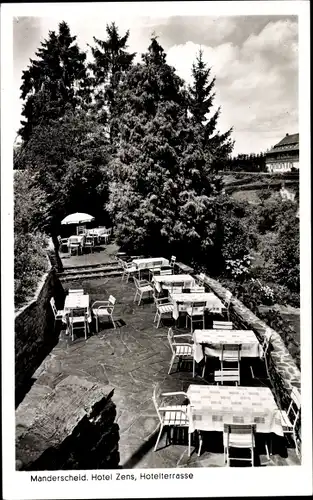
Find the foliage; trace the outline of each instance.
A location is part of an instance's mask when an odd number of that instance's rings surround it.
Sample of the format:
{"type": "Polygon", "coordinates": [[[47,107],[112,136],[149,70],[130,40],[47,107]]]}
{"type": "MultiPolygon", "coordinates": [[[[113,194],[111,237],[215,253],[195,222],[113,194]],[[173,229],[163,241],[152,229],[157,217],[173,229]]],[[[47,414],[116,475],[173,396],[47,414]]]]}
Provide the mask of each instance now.
{"type": "Polygon", "coordinates": [[[249,254],[242,256],[242,259],[225,259],[226,269],[229,273],[231,277],[239,279],[243,279],[247,276],[248,276],[251,270],[251,263],[253,259],[253,257],[249,254]]]}
{"type": "Polygon", "coordinates": [[[36,222],[37,202],[41,194],[38,190],[34,190],[30,189],[31,183],[31,178],[27,172],[18,172],[14,179],[14,270],[15,298],[15,306],[18,307],[33,294],[40,278],[47,269],[47,259],[45,249],[47,242],[46,237],[42,234],[36,231],[36,222]]]}
{"type": "Polygon", "coordinates": [[[127,43],[129,36],[129,31],[122,37],[119,35],[117,27],[114,22],[106,26],[107,40],[100,40],[93,36],[95,46],[90,48],[95,62],[88,64],[93,73],[93,78],[94,96],[99,118],[103,124],[109,122],[109,135],[112,143],[118,129],[118,116],[116,106],[116,95],[121,81],[124,75],[129,69],[136,54],[127,52],[127,43]]]}
{"type": "Polygon", "coordinates": [[[25,101],[22,114],[25,118],[19,131],[20,135],[25,142],[29,140],[35,127],[44,125],[51,119],[55,120],[66,113],[70,109],[74,109],[90,100],[89,89],[90,83],[87,76],[85,62],[86,54],[80,50],[75,42],[77,36],[71,36],[69,26],[64,22],[60,22],[58,34],[50,30],[48,39],[44,40],[36,53],[37,59],[31,60],[27,70],[23,71],[21,89],[21,98],[25,101]]]}
{"type": "Polygon", "coordinates": [[[155,38],[152,38],[148,51],[142,58],[142,63],[136,65],[130,69],[120,87],[118,107],[120,114],[120,133],[117,152],[112,163],[114,179],[110,186],[110,198],[108,209],[114,218],[116,226],[115,233],[120,244],[127,250],[154,255],[171,252],[183,256],[186,262],[196,261],[207,262],[211,261],[215,239],[218,235],[217,222],[216,198],[222,186],[220,177],[216,176],[212,167],[212,155],[203,142],[203,126],[187,116],[188,101],[182,80],[175,73],[175,69],[166,64],[166,54],[155,38]]]}
{"type": "Polygon", "coordinates": [[[31,137],[21,152],[23,168],[28,170],[32,177],[32,189],[39,189],[42,196],[38,196],[37,202],[41,207],[37,215],[37,227],[55,237],[59,232],[61,221],[67,214],[78,211],[89,212],[96,217],[102,217],[107,194],[107,146],[108,142],[102,126],[90,115],[83,111],[77,111],[73,113],[68,113],[60,119],[51,121],[44,126],[39,126],[34,129],[31,137]]]}
{"type": "Polygon", "coordinates": [[[233,158],[229,158],[227,162],[223,165],[218,166],[220,169],[236,171],[253,172],[267,172],[266,163],[266,154],[264,153],[259,154],[239,154],[233,158]]]}

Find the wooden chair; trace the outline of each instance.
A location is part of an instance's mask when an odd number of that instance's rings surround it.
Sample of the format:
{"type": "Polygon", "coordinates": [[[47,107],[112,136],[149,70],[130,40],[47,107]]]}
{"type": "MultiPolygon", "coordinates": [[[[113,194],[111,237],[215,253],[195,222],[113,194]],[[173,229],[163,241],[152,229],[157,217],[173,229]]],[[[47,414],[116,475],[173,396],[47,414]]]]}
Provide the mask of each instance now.
{"type": "Polygon", "coordinates": [[[68,248],[69,246],[69,253],[71,254],[75,251],[77,255],[80,253],[82,253],[82,247],[80,243],[76,243],[72,242],[73,243],[69,243],[68,248]]]}
{"type": "Polygon", "coordinates": [[[188,319],[190,320],[191,332],[192,334],[193,330],[193,326],[195,322],[196,323],[202,322],[203,326],[203,330],[205,327],[205,319],[204,317],[206,302],[202,301],[198,301],[200,302],[196,302],[192,303],[191,307],[187,307],[186,312],[187,312],[186,319],[186,328],[188,325],[188,319]]]}
{"type": "Polygon", "coordinates": [[[301,404],[301,396],[297,388],[293,387],[291,391],[290,398],[291,398],[289,406],[287,410],[280,410],[281,416],[281,421],[283,429],[284,434],[292,434],[294,442],[297,456],[299,456],[299,451],[296,434],[296,425],[298,420],[300,416],[301,404]]]}
{"type": "Polygon", "coordinates": [[[108,301],[95,301],[92,306],[92,311],[95,317],[96,321],[96,328],[97,334],[99,331],[99,319],[107,317],[112,323],[115,330],[117,328],[116,327],[113,316],[113,313],[115,305],[116,299],[114,296],[110,295],[108,301]]]}
{"type": "Polygon", "coordinates": [[[192,361],[194,360],[193,351],[193,343],[188,342],[178,343],[177,344],[176,339],[182,339],[187,338],[192,339],[192,334],[178,334],[174,335],[172,327],[170,327],[168,331],[168,338],[169,344],[172,352],[172,356],[168,373],[170,375],[175,359],[178,359],[178,365],[182,359],[186,359],[192,361]]]}
{"type": "Polygon", "coordinates": [[[87,336],[89,332],[88,317],[88,311],[84,308],[71,309],[70,313],[66,315],[67,327],[72,336],[72,341],[74,341],[75,334],[75,330],[84,330],[85,341],[87,340],[87,336]]]}
{"type": "Polygon", "coordinates": [[[224,424],[223,440],[224,448],[224,463],[227,463],[227,466],[230,466],[230,460],[242,460],[251,462],[252,468],[254,465],[254,454],[255,442],[256,424],[224,424]],[[251,454],[250,458],[240,458],[230,457],[230,448],[249,449],[251,454]]]}
{"type": "Polygon", "coordinates": [[[126,282],[128,282],[131,275],[132,276],[134,277],[134,275],[139,272],[138,271],[137,267],[131,262],[129,262],[129,263],[120,259],[119,262],[122,266],[123,268],[122,279],[123,282],[125,276],[126,278],[126,282]]]}
{"type": "Polygon", "coordinates": [[[239,368],[223,368],[223,369],[215,371],[214,374],[214,381],[218,386],[219,384],[224,385],[224,383],[234,382],[236,385],[240,384],[240,372],[239,368]]]}
{"type": "Polygon", "coordinates": [[[145,294],[149,296],[150,298],[150,294],[153,293],[153,288],[149,282],[145,280],[138,280],[135,276],[133,278],[135,283],[136,289],[135,295],[134,297],[134,303],[139,295],[139,298],[138,305],[140,305],[141,301],[145,294]]]}
{"type": "Polygon", "coordinates": [[[64,316],[64,310],[58,310],[56,307],[55,301],[54,297],[51,297],[50,299],[50,303],[54,316],[55,320],[54,327],[56,324],[56,322],[62,320],[64,316]]]}
{"type": "Polygon", "coordinates": [[[90,253],[94,252],[93,251],[94,245],[95,247],[94,242],[94,238],[91,236],[87,236],[85,240],[84,247],[86,249],[90,249],[90,253]]]}
{"type": "Polygon", "coordinates": [[[221,367],[220,371],[217,371],[215,375],[217,379],[216,381],[220,381],[221,383],[226,380],[226,372],[228,372],[228,381],[232,381],[230,379],[232,376],[234,379],[233,381],[240,384],[240,364],[241,344],[223,344],[219,358],[220,358],[221,367]]]}
{"type": "MultiPolygon", "coordinates": [[[[189,405],[185,404],[168,404],[168,398],[172,398],[178,396],[182,396],[187,400],[187,394],[181,391],[177,392],[170,392],[162,393],[159,385],[155,385],[152,398],[156,412],[160,422],[160,429],[154,449],[156,451],[164,428],[171,432],[175,427],[188,429],[188,457],[191,453],[191,434],[189,431],[189,419],[188,415],[189,405]]],[[[168,432],[167,434],[167,443],[168,441],[168,432]]]]}
{"type": "Polygon", "coordinates": [[[228,321],[230,320],[230,307],[232,298],[232,294],[228,289],[225,295],[225,299],[224,306],[226,310],[226,313],[228,321]]]}
{"type": "Polygon", "coordinates": [[[213,329],[222,330],[232,330],[233,328],[233,323],[228,321],[213,321],[213,329]]]}
{"type": "Polygon", "coordinates": [[[205,273],[200,273],[198,279],[198,284],[203,287],[205,286],[205,273]]]}
{"type": "Polygon", "coordinates": [[[154,301],[156,305],[156,313],[153,321],[154,323],[157,321],[156,329],[157,327],[158,329],[163,315],[168,314],[172,315],[174,306],[173,305],[172,301],[167,297],[161,298],[157,298],[154,292],[154,301]]]}

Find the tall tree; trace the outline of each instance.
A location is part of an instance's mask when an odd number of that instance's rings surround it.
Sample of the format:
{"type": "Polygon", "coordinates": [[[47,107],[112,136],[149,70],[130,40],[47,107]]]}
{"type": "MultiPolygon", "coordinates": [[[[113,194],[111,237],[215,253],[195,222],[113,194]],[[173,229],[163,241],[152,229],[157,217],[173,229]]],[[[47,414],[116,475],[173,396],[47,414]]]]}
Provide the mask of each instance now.
{"type": "Polygon", "coordinates": [[[142,58],[142,62],[129,70],[119,92],[120,130],[118,149],[113,161],[114,181],[111,185],[110,201],[108,207],[115,218],[117,236],[120,243],[127,249],[153,254],[175,251],[177,255],[187,255],[190,259],[198,253],[206,254],[213,243],[211,237],[215,226],[210,226],[209,219],[214,217],[214,205],[211,197],[220,190],[220,183],[210,168],[210,161],[203,149],[199,133],[199,126],[187,118],[186,110],[188,105],[183,81],[176,75],[174,68],[166,64],[166,54],[154,36],[147,52],[142,58]]]}
{"type": "Polygon", "coordinates": [[[71,112],[56,120],[51,120],[43,126],[37,126],[33,131],[31,138],[24,147],[19,159],[20,168],[28,171],[32,179],[32,189],[38,189],[45,195],[38,198],[36,215],[34,222],[37,228],[52,236],[56,251],[58,250],[57,236],[60,230],[60,221],[71,212],[89,212],[99,220],[103,217],[104,206],[107,200],[108,184],[107,156],[108,148],[108,142],[102,127],[88,114],[83,109],[75,112],[71,112]]]}
{"type": "Polygon", "coordinates": [[[213,112],[214,88],[216,80],[215,78],[210,79],[211,70],[203,60],[203,51],[200,49],[195,62],[192,66],[192,71],[193,83],[189,87],[189,110],[195,123],[200,127],[204,150],[214,159],[215,165],[221,166],[229,156],[233,148],[233,142],[231,139],[231,129],[222,134],[216,131],[217,124],[221,109],[219,108],[213,112]]]}
{"type": "Polygon", "coordinates": [[[107,40],[101,40],[93,37],[95,44],[91,49],[94,60],[89,66],[93,73],[94,77],[95,97],[96,107],[99,113],[99,119],[104,123],[109,122],[109,131],[111,142],[116,134],[117,124],[117,115],[115,107],[118,88],[124,74],[131,66],[136,53],[129,53],[127,43],[129,36],[129,31],[123,36],[119,35],[117,27],[114,22],[106,26],[107,40]]]}
{"type": "Polygon", "coordinates": [[[22,112],[25,120],[21,121],[22,126],[18,132],[25,142],[29,140],[33,130],[38,124],[42,125],[50,120],[63,116],[68,109],[74,109],[85,100],[89,100],[89,92],[88,79],[85,62],[86,54],[80,50],[77,44],[75,44],[76,36],[71,36],[69,26],[64,22],[60,22],[58,33],[50,30],[48,38],[41,42],[41,46],[36,53],[37,59],[31,59],[27,70],[23,71],[21,90],[21,98],[25,101],[22,112]]]}

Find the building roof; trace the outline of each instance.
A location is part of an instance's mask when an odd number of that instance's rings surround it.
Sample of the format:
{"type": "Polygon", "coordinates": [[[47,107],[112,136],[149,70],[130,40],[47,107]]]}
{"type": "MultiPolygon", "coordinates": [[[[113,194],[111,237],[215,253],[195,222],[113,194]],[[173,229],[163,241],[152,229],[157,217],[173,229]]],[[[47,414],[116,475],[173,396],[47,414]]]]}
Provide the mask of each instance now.
{"type": "Polygon", "coordinates": [[[286,134],[286,136],[269,151],[268,154],[275,153],[279,153],[291,151],[295,151],[295,150],[299,151],[299,133],[295,134],[291,134],[293,135],[286,134]]]}

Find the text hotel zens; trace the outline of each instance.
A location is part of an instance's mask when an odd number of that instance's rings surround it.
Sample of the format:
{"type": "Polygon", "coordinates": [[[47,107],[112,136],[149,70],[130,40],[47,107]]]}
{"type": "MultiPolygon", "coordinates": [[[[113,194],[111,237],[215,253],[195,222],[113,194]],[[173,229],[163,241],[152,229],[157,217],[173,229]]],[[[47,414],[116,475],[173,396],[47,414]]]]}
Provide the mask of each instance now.
{"type": "Polygon", "coordinates": [[[88,480],[97,481],[136,481],[137,479],[142,480],[166,480],[170,479],[183,480],[193,479],[193,473],[145,473],[143,472],[135,474],[123,474],[119,472],[107,474],[101,474],[93,473],[89,475],[85,474],[71,474],[47,475],[31,474],[30,477],[31,482],[53,482],[90,481],[88,480]]]}

